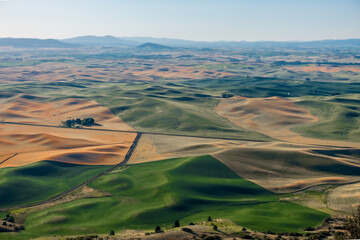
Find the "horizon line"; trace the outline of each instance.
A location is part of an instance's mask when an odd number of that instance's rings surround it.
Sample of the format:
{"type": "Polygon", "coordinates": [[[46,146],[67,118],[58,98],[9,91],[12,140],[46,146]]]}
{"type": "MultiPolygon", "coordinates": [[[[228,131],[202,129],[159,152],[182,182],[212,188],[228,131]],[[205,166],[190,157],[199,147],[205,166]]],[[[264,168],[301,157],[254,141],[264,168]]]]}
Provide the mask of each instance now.
{"type": "Polygon", "coordinates": [[[31,37],[9,37],[11,36],[4,37],[0,37],[0,39],[4,39],[8,38],[13,39],[29,39],[50,40],[65,40],[74,38],[85,37],[112,37],[120,39],[133,38],[151,38],[156,39],[173,40],[177,40],[195,42],[206,42],[210,43],[223,42],[306,42],[336,40],[356,40],[360,39],[360,37],[350,38],[326,38],[322,39],[304,40],[252,40],[216,40],[212,41],[200,40],[194,40],[178,38],[157,37],[145,36],[124,36],[120,37],[112,35],[82,35],[80,36],[71,37],[65,38],[53,38],[31,37]]]}

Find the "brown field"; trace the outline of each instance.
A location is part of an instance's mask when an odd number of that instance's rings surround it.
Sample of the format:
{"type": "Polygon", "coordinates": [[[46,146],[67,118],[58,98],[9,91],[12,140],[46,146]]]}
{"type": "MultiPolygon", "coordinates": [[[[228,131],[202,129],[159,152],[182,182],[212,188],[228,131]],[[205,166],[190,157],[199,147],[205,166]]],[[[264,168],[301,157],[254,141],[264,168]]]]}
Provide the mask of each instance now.
{"type": "Polygon", "coordinates": [[[224,72],[216,70],[211,70],[198,67],[186,66],[181,66],[168,62],[160,63],[152,60],[142,61],[135,59],[129,59],[125,62],[114,62],[106,60],[101,62],[97,61],[89,61],[87,65],[69,64],[49,62],[50,63],[44,63],[34,66],[26,66],[6,67],[0,68],[0,82],[5,83],[10,83],[16,81],[32,81],[49,82],[74,80],[78,79],[104,81],[118,81],[127,80],[130,76],[133,80],[150,81],[161,78],[174,79],[201,79],[209,77],[214,78],[220,78],[230,76],[236,76],[232,73],[224,72]],[[103,65],[95,68],[87,67],[92,65],[103,65]],[[147,64],[152,66],[144,67],[142,64],[147,64]],[[135,65],[128,65],[129,61],[135,65]]]}
{"type": "Polygon", "coordinates": [[[255,98],[233,97],[234,98],[222,99],[217,106],[215,111],[220,115],[230,120],[230,121],[243,128],[259,132],[267,135],[273,138],[288,142],[300,144],[306,144],[351,147],[359,147],[358,143],[339,141],[315,139],[302,136],[290,129],[299,125],[313,123],[318,121],[317,117],[313,116],[308,110],[287,99],[278,97],[262,98],[255,98]]]}
{"type": "Polygon", "coordinates": [[[129,161],[130,164],[155,161],[167,159],[172,158],[203,155],[215,153],[221,151],[230,147],[235,147],[247,144],[246,142],[211,139],[198,138],[186,137],[168,136],[150,135],[147,134],[142,136],[134,153],[129,161]]]}
{"type": "MultiPolygon", "coordinates": [[[[83,129],[57,128],[50,127],[4,124],[0,124],[0,147],[2,150],[0,158],[0,162],[7,158],[11,158],[0,165],[0,168],[19,166],[46,160],[60,161],[80,164],[101,165],[112,165],[122,161],[123,158],[135,137],[136,133],[126,133],[102,131],[95,131],[83,129]]],[[[96,126],[96,128],[123,130],[133,130],[133,129],[111,113],[111,111],[93,101],[88,101],[80,99],[69,99],[61,101],[47,103],[31,101],[23,97],[17,97],[15,101],[2,104],[0,112],[1,120],[23,123],[41,124],[59,126],[61,120],[65,120],[70,117],[93,117],[102,126],[96,126]]]]}
{"type": "MultiPolygon", "coordinates": [[[[334,171],[332,166],[348,166],[348,164],[330,156],[322,155],[312,155],[310,151],[300,150],[295,151],[286,149],[272,148],[265,149],[261,148],[253,149],[248,148],[244,149],[232,149],[213,155],[239,175],[260,185],[274,192],[283,193],[297,191],[313,186],[327,184],[339,184],[352,182],[360,179],[360,176],[353,176],[334,171]],[[319,165],[323,166],[321,170],[317,169],[319,165]]],[[[356,166],[360,168],[360,164],[356,166]]]]}
{"type": "Polygon", "coordinates": [[[358,206],[360,206],[360,183],[356,183],[354,184],[344,185],[336,188],[331,191],[328,195],[327,200],[327,206],[331,209],[338,211],[341,211],[351,213],[355,211],[358,206]]]}
{"type": "Polygon", "coordinates": [[[342,184],[360,180],[360,176],[355,176],[339,173],[333,171],[333,166],[354,166],[360,168],[360,164],[352,159],[351,156],[336,157],[314,153],[314,150],[321,149],[333,149],[322,146],[312,146],[300,144],[279,142],[267,142],[263,143],[257,142],[236,141],[169,136],[147,135],[143,135],[132,157],[128,163],[131,164],[154,161],[172,158],[210,154],[217,158],[239,175],[244,178],[252,181],[274,192],[284,193],[298,191],[313,186],[327,184],[342,184]],[[324,170],[317,170],[319,165],[324,166],[324,170]]]}
{"type": "Polygon", "coordinates": [[[0,121],[3,120],[9,122],[26,123],[59,126],[61,125],[61,121],[64,121],[70,118],[78,118],[93,117],[96,123],[101,124],[95,127],[102,129],[125,130],[135,130],[125,123],[119,118],[113,115],[110,109],[102,106],[96,102],[91,100],[79,99],[72,98],[64,100],[49,102],[33,101],[34,96],[26,95],[22,95],[13,99],[9,102],[2,103],[0,107],[0,121]]]}

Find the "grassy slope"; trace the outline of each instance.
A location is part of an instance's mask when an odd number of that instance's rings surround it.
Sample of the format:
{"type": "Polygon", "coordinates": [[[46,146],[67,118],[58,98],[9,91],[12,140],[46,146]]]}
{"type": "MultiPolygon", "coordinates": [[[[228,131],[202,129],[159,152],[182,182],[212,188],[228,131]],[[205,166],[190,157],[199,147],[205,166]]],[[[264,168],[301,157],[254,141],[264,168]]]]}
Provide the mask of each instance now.
{"type": "Polygon", "coordinates": [[[19,238],[29,236],[63,234],[107,233],[112,229],[116,231],[123,229],[153,229],[156,225],[171,226],[177,218],[183,224],[205,220],[209,215],[215,218],[228,218],[239,224],[264,231],[269,229],[275,231],[295,231],[307,226],[315,225],[328,215],[290,202],[278,202],[275,195],[263,188],[240,177],[213,157],[209,156],[201,156],[173,159],[150,163],[137,164],[121,172],[116,172],[104,176],[92,183],[91,187],[99,188],[113,194],[113,197],[77,200],[37,212],[29,216],[26,222],[26,231],[20,234],[10,235],[3,234],[3,238],[11,236],[19,238]]]}
{"type": "Polygon", "coordinates": [[[254,78],[236,77],[238,78],[220,79],[211,79],[182,82],[190,87],[199,87],[211,90],[223,89],[234,94],[249,97],[270,97],[274,96],[287,97],[303,97],[302,101],[296,102],[300,105],[310,110],[313,115],[318,116],[320,121],[317,123],[299,127],[294,130],[306,136],[315,138],[341,140],[354,141],[360,141],[360,83],[321,82],[290,80],[271,78],[254,78]]]}
{"type": "Polygon", "coordinates": [[[40,83],[27,83],[8,85],[1,85],[0,90],[0,95],[5,97],[16,93],[39,94],[50,99],[61,99],[71,97],[81,97],[95,100],[105,106],[110,108],[113,112],[135,128],[141,130],[160,132],[168,132],[186,134],[194,134],[206,136],[232,137],[262,140],[269,140],[271,139],[259,133],[242,129],[229,121],[217,115],[214,111],[219,96],[224,92],[228,92],[238,95],[249,97],[269,97],[273,96],[290,97],[312,96],[299,103],[303,106],[309,108],[315,115],[319,115],[321,122],[317,124],[299,128],[298,131],[310,137],[356,141],[360,140],[359,133],[359,102],[345,102],[341,100],[342,96],[337,94],[351,94],[358,99],[360,92],[360,83],[321,82],[272,78],[255,78],[238,77],[234,78],[175,81],[171,81],[139,83],[133,82],[108,83],[85,80],[79,80],[68,82],[40,83]],[[323,100],[327,98],[331,100],[323,100]]]}
{"type": "Polygon", "coordinates": [[[193,135],[225,137],[244,138],[258,140],[271,140],[271,138],[259,133],[243,129],[216,114],[214,110],[218,100],[215,95],[204,89],[191,88],[185,85],[178,84],[168,85],[164,83],[102,83],[79,80],[66,83],[28,83],[21,85],[14,85],[0,86],[0,94],[6,94],[20,92],[37,95],[41,92],[43,97],[48,97],[42,101],[56,100],[73,97],[80,97],[95,100],[101,104],[111,109],[114,114],[120,117],[129,124],[135,128],[141,130],[168,133],[176,133],[193,135]]]}
{"type": "Polygon", "coordinates": [[[287,97],[316,96],[327,96],[343,94],[360,94],[360,83],[358,82],[349,83],[333,82],[325,82],[307,81],[295,79],[290,80],[286,79],[259,77],[252,78],[240,77],[235,77],[233,78],[211,79],[184,81],[183,84],[192,87],[203,88],[209,91],[227,91],[237,95],[248,97],[270,97],[274,96],[287,97]]]}
{"type": "Polygon", "coordinates": [[[360,142],[360,99],[357,99],[359,95],[347,96],[342,96],[323,98],[306,98],[303,100],[296,103],[308,109],[311,113],[319,118],[319,122],[312,124],[301,126],[293,129],[305,136],[316,138],[330,139],[343,140],[347,140],[356,142],[360,142]]]}
{"type": "Polygon", "coordinates": [[[109,168],[109,166],[89,166],[49,161],[42,161],[44,162],[35,163],[27,166],[6,168],[0,169],[0,208],[16,206],[33,203],[39,201],[45,200],[62,192],[76,185],[109,168]]]}

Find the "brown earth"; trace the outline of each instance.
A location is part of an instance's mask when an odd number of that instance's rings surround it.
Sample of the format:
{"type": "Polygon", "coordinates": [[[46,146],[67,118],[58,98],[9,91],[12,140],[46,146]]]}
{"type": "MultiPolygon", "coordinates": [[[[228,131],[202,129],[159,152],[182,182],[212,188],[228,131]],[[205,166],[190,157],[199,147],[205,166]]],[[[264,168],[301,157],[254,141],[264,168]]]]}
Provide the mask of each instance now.
{"type": "MultiPolygon", "coordinates": [[[[79,164],[102,165],[115,165],[123,159],[134,139],[136,135],[135,133],[128,133],[101,131],[95,131],[84,129],[58,128],[37,126],[6,124],[2,123],[0,126],[0,149],[2,149],[0,157],[0,162],[7,160],[0,164],[0,168],[27,165],[35,162],[47,160],[60,161],[79,164]]],[[[89,101],[81,99],[70,99],[48,103],[32,101],[27,99],[23,96],[13,99],[15,101],[2,104],[0,108],[0,114],[1,120],[22,123],[26,123],[52,125],[59,125],[61,121],[71,117],[77,118],[92,117],[102,126],[96,126],[96,128],[126,130],[133,130],[133,129],[111,113],[109,109],[102,106],[93,101],[89,101]]]]}
{"type": "Polygon", "coordinates": [[[235,75],[232,73],[228,73],[216,70],[211,70],[190,66],[181,66],[177,63],[161,62],[154,60],[150,60],[144,61],[136,59],[127,59],[124,62],[120,61],[116,62],[105,60],[98,61],[94,60],[87,61],[87,65],[83,66],[80,64],[68,64],[52,62],[44,63],[34,66],[22,66],[6,67],[0,68],[0,82],[5,83],[10,83],[16,81],[26,82],[27,81],[54,82],[58,81],[82,79],[92,81],[94,80],[99,81],[116,81],[127,80],[130,76],[133,80],[148,81],[152,81],[160,78],[175,79],[202,79],[207,77],[216,78],[220,78],[235,75]],[[144,64],[152,65],[146,67],[142,65],[144,64]],[[96,67],[92,69],[91,65],[95,65],[96,67]]]}
{"type": "Polygon", "coordinates": [[[299,144],[320,145],[352,147],[359,147],[359,143],[352,142],[329,140],[315,139],[302,136],[299,134],[292,131],[292,128],[300,125],[313,123],[318,121],[318,118],[314,116],[306,109],[287,99],[278,97],[261,98],[232,97],[234,98],[221,99],[215,110],[218,114],[228,119],[240,127],[265,134],[273,138],[288,142],[299,144]]]}
{"type": "Polygon", "coordinates": [[[351,184],[340,186],[330,191],[327,197],[327,206],[331,209],[338,211],[341,211],[350,213],[355,212],[355,211],[360,205],[360,183],[353,183],[355,184],[351,184]]]}
{"type": "Polygon", "coordinates": [[[244,178],[252,181],[272,191],[281,193],[297,191],[313,186],[325,184],[342,184],[360,180],[360,176],[355,176],[333,171],[333,166],[344,166],[345,168],[349,166],[360,167],[359,162],[354,161],[351,156],[346,156],[336,157],[328,155],[315,153],[315,150],[333,149],[332,147],[314,146],[299,144],[279,142],[256,142],[236,141],[182,137],[150,135],[143,135],[143,136],[129,162],[131,164],[161,160],[172,158],[192,156],[210,154],[221,161],[239,175],[244,178]],[[324,170],[318,170],[319,165],[323,166],[324,170]]]}
{"type": "Polygon", "coordinates": [[[70,118],[78,118],[93,117],[96,123],[101,124],[95,128],[122,130],[134,130],[111,112],[111,110],[103,106],[92,100],[72,98],[58,101],[46,102],[39,101],[40,99],[30,95],[21,95],[12,99],[8,102],[2,103],[0,107],[0,120],[11,122],[23,123],[40,124],[57,126],[61,125],[61,121],[64,121],[70,118]]]}

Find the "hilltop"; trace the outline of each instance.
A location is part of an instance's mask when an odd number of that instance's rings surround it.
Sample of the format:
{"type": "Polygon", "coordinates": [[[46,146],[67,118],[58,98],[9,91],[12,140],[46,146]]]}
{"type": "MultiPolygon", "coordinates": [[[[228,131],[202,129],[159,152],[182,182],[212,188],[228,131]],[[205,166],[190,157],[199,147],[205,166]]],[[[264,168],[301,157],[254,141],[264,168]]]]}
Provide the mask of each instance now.
{"type": "Polygon", "coordinates": [[[153,43],[149,42],[142,44],[136,47],[137,49],[141,49],[156,50],[169,50],[174,48],[163,45],[153,43]]]}
{"type": "Polygon", "coordinates": [[[0,38],[0,46],[10,47],[19,48],[70,48],[77,47],[80,45],[68,43],[53,39],[46,39],[26,38],[0,38]]]}

